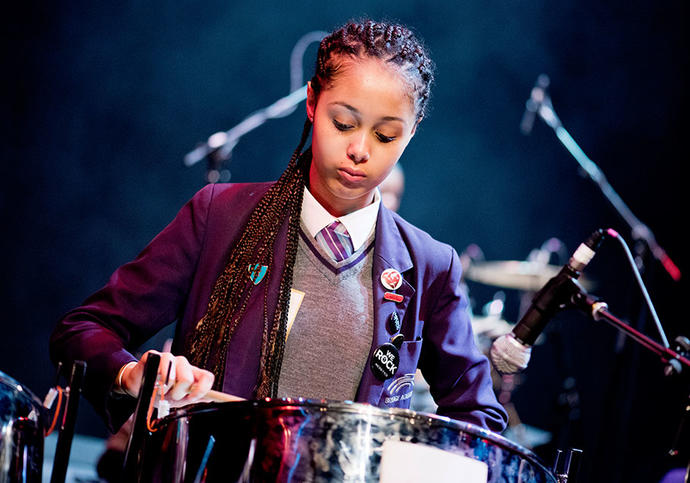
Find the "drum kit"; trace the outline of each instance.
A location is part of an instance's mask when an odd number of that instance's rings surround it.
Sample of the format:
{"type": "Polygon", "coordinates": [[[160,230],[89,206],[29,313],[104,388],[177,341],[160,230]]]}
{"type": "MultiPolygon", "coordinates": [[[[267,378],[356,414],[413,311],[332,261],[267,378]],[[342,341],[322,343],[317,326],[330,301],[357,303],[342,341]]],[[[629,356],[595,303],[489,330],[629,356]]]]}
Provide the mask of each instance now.
{"type": "MultiPolygon", "coordinates": [[[[123,481],[208,482],[347,482],[434,481],[550,483],[566,483],[578,453],[571,451],[564,466],[560,461],[550,468],[526,447],[513,440],[468,423],[412,409],[384,409],[361,403],[322,400],[288,399],[242,400],[230,397],[227,402],[203,402],[159,413],[154,412],[158,356],[148,358],[124,462],[123,481]]],[[[42,481],[43,440],[49,426],[47,405],[11,377],[0,372],[0,483],[19,481],[42,481]]],[[[535,290],[553,273],[554,267],[518,262],[477,263],[466,271],[466,278],[493,285],[527,291],[535,290]]],[[[495,311],[473,319],[477,341],[490,341],[511,330],[512,326],[495,311]]],[[[71,441],[73,422],[64,417],[60,431],[65,433],[67,446],[71,441]]],[[[51,481],[64,481],[65,472],[54,466],[51,481]]],[[[79,394],[81,381],[73,381],[75,394],[79,394]]],[[[74,415],[75,407],[65,407],[65,413],[74,415]]]]}

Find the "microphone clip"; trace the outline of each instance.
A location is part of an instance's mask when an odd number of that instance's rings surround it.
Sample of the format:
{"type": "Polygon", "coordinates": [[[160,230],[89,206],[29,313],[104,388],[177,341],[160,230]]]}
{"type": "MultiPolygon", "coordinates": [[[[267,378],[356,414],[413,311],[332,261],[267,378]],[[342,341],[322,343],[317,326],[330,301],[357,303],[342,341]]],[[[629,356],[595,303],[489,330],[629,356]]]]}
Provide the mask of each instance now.
{"type": "Polygon", "coordinates": [[[580,289],[579,292],[573,294],[571,301],[573,307],[579,309],[587,314],[595,321],[599,321],[604,319],[604,314],[608,309],[608,304],[599,298],[591,295],[579,284],[580,289]]]}

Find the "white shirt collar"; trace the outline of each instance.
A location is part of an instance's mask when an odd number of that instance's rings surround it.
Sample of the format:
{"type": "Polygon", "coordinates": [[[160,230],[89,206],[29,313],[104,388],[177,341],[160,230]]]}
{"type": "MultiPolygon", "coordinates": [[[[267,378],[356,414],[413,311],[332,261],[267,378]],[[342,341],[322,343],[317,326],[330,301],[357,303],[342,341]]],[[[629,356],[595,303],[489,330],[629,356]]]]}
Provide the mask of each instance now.
{"type": "Polygon", "coordinates": [[[335,217],[328,212],[313,196],[305,186],[301,214],[301,219],[309,234],[313,237],[317,235],[319,231],[337,219],[345,226],[350,236],[355,251],[359,249],[370,236],[374,232],[381,200],[381,195],[377,187],[374,192],[374,198],[373,202],[365,207],[341,217],[335,217]]]}

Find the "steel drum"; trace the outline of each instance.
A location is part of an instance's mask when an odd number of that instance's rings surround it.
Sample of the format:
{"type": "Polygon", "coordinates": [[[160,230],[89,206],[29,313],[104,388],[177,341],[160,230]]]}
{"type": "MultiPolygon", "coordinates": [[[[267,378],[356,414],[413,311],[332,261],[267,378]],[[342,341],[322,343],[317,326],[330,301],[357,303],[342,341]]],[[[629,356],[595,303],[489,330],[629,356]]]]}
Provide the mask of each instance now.
{"type": "Polygon", "coordinates": [[[42,473],[45,423],[41,401],[28,390],[12,378],[0,371],[0,483],[13,482],[42,482],[42,473]]]}
{"type": "MultiPolygon", "coordinates": [[[[267,400],[197,404],[178,409],[155,423],[155,432],[151,433],[138,455],[140,481],[193,482],[379,482],[383,445],[388,441],[413,443],[485,462],[488,467],[488,482],[555,483],[556,477],[528,450],[496,434],[473,425],[434,415],[402,409],[382,409],[367,404],[296,399],[267,400]]],[[[457,482],[464,481],[462,475],[458,475],[457,482]]]]}

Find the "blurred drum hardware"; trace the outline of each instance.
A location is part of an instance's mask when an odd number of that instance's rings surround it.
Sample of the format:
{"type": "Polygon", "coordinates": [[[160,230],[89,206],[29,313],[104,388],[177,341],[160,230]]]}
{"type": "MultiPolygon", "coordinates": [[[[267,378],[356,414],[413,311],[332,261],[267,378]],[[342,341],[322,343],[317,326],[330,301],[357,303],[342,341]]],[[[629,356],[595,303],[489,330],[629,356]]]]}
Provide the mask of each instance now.
{"type": "MultiPolygon", "coordinates": [[[[596,321],[604,321],[615,327],[621,334],[628,337],[658,356],[666,376],[673,376],[690,370],[690,359],[688,355],[690,340],[683,336],[677,336],[673,348],[669,342],[641,276],[639,267],[624,239],[615,230],[609,228],[595,230],[575,251],[564,266],[535,294],[529,307],[509,334],[498,337],[492,344],[490,358],[493,364],[501,374],[517,374],[526,368],[531,349],[548,323],[557,313],[569,309],[577,309],[596,321]],[[594,257],[601,243],[607,239],[613,239],[619,242],[640,290],[645,306],[654,322],[662,343],[657,342],[623,320],[617,317],[608,310],[608,304],[599,298],[590,294],[579,281],[582,273],[594,257]]],[[[574,381],[567,381],[564,389],[568,391],[574,387],[574,381]]],[[[676,441],[670,453],[677,451],[676,441]]],[[[571,395],[567,395],[569,399],[580,399],[571,395]]],[[[685,474],[690,477],[690,466],[685,474]]],[[[687,417],[687,409],[681,420],[687,417]]]]}
{"type": "Polygon", "coordinates": [[[528,291],[535,291],[542,287],[545,283],[559,271],[561,267],[536,262],[507,260],[509,261],[501,261],[481,262],[470,265],[465,276],[467,279],[489,285],[505,288],[528,291]]]}
{"type": "MultiPolygon", "coordinates": [[[[503,289],[513,289],[519,292],[521,306],[530,301],[535,291],[559,271],[560,267],[550,264],[554,256],[559,262],[565,252],[562,242],[555,238],[549,238],[540,248],[532,250],[526,261],[507,261],[487,262],[480,247],[475,244],[469,245],[460,255],[464,273],[463,280],[468,280],[503,289]]],[[[548,444],[554,438],[549,431],[523,423],[512,400],[513,393],[519,387],[522,375],[518,374],[500,375],[492,365],[491,372],[494,389],[501,403],[509,414],[509,422],[504,436],[529,449],[548,444]]],[[[488,357],[493,342],[499,337],[511,332],[515,324],[504,319],[506,295],[502,289],[493,294],[493,299],[483,305],[477,314],[470,308],[471,321],[477,347],[488,357]]],[[[415,376],[415,388],[410,408],[416,411],[432,412],[437,409],[429,390],[429,385],[418,370],[415,376]]],[[[592,286],[591,281],[585,280],[587,287],[592,286]]],[[[465,285],[464,289],[469,297],[469,290],[465,285]]],[[[539,338],[537,344],[542,343],[543,338],[539,338]]]]}
{"type": "MultiPolygon", "coordinates": [[[[551,433],[540,428],[522,422],[517,409],[512,400],[512,396],[521,383],[522,378],[521,374],[510,374],[502,375],[491,365],[491,372],[493,386],[499,401],[509,414],[509,423],[503,435],[523,446],[532,449],[548,443],[553,439],[551,433]]],[[[503,317],[506,296],[503,291],[499,291],[494,294],[494,299],[482,306],[481,315],[472,315],[472,325],[476,341],[480,350],[488,357],[492,344],[497,338],[509,333],[514,328],[514,323],[506,321],[503,317]]],[[[536,343],[542,343],[541,339],[536,343]]]]}
{"type": "MultiPolygon", "coordinates": [[[[543,243],[540,248],[532,250],[525,261],[514,260],[494,261],[475,261],[468,264],[464,277],[470,280],[488,285],[527,292],[535,292],[544,286],[546,282],[558,273],[567,259],[563,243],[556,238],[550,238],[543,243]],[[557,265],[550,264],[555,256],[557,265]]],[[[589,290],[595,285],[583,275],[579,280],[581,285],[589,290]]]]}
{"type": "MultiPolygon", "coordinates": [[[[492,345],[496,339],[510,333],[513,329],[516,323],[505,321],[504,312],[506,301],[506,290],[516,291],[519,298],[518,317],[524,314],[536,292],[547,282],[561,270],[560,264],[567,260],[567,251],[562,241],[552,236],[530,252],[525,260],[513,260],[485,261],[483,251],[476,245],[470,245],[461,256],[466,280],[501,289],[494,294],[492,300],[484,304],[478,314],[472,314],[472,323],[477,345],[484,354],[489,356],[492,345]]],[[[495,390],[499,400],[509,413],[509,424],[504,435],[510,439],[531,449],[548,444],[553,440],[554,436],[551,432],[523,422],[511,397],[523,381],[523,374],[500,374],[492,364],[492,377],[495,390]]],[[[595,286],[595,282],[581,276],[580,281],[583,286],[589,289],[595,286]]],[[[562,385],[572,387],[572,377],[566,375],[562,385]]],[[[538,345],[544,342],[545,336],[541,335],[534,343],[538,345]]],[[[562,396],[554,394],[554,400],[562,396]]]]}

